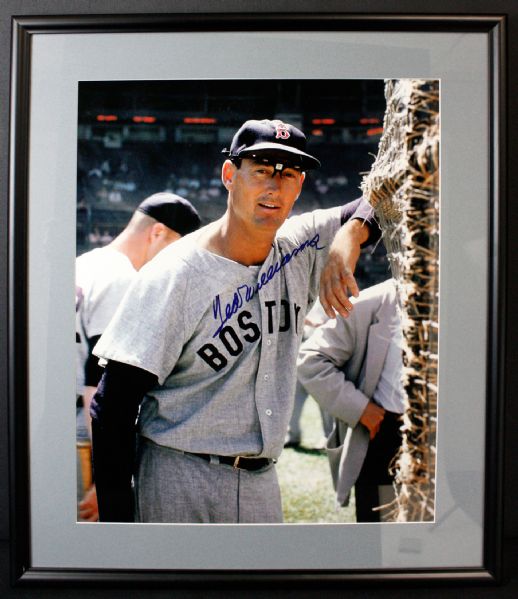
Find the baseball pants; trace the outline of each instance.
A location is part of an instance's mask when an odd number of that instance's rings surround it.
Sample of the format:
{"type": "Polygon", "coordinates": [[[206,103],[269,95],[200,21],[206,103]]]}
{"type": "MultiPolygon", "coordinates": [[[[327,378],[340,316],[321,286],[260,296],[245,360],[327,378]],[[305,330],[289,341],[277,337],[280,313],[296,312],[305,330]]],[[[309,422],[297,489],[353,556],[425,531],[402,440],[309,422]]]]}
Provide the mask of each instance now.
{"type": "Polygon", "coordinates": [[[211,463],[199,457],[159,445],[141,437],[139,445],[135,483],[136,522],[186,523],[282,523],[282,510],[280,492],[274,463],[255,471],[248,471],[224,464],[211,463]]]}

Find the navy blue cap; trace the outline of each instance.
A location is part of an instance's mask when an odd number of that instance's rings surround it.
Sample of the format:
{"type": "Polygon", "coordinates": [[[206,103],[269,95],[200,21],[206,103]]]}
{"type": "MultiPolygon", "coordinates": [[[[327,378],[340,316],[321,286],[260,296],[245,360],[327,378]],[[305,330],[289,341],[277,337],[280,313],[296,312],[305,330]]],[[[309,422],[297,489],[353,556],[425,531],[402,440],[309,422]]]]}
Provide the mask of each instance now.
{"type": "Polygon", "coordinates": [[[303,170],[314,169],[320,167],[320,161],[306,152],[306,137],[302,131],[290,124],[277,120],[248,120],[241,127],[234,136],[229,150],[224,148],[223,152],[231,158],[259,158],[272,155],[285,159],[289,166],[297,167],[303,170]]]}
{"type": "Polygon", "coordinates": [[[189,201],[175,194],[167,192],[162,192],[151,195],[141,202],[136,210],[153,218],[183,236],[198,229],[201,223],[198,213],[189,201]]]}

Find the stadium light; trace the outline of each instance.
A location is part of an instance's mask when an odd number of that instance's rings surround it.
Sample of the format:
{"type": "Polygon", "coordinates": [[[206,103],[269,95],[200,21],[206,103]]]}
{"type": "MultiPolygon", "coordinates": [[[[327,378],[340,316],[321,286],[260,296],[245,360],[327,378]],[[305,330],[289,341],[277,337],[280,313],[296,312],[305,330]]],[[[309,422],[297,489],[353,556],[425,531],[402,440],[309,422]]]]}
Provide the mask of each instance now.
{"type": "Polygon", "coordinates": [[[376,124],[380,123],[380,119],[375,117],[361,117],[359,121],[360,124],[376,124]]]}
{"type": "Polygon", "coordinates": [[[312,119],[312,124],[315,125],[332,125],[336,124],[336,120],[332,118],[316,118],[312,119]]]}
{"type": "Polygon", "coordinates": [[[118,116],[114,115],[106,115],[100,114],[96,116],[96,120],[102,122],[113,122],[118,120],[118,116]]]}
{"type": "Polygon", "coordinates": [[[367,135],[370,136],[381,135],[383,132],[383,127],[378,127],[374,128],[371,128],[366,130],[367,135]]]}
{"type": "Polygon", "coordinates": [[[148,124],[155,123],[157,119],[153,116],[133,116],[132,118],[133,122],[138,123],[144,123],[148,124]]]}
{"type": "Polygon", "coordinates": [[[215,118],[209,117],[185,117],[183,120],[184,124],[216,124],[217,120],[215,118]]]}

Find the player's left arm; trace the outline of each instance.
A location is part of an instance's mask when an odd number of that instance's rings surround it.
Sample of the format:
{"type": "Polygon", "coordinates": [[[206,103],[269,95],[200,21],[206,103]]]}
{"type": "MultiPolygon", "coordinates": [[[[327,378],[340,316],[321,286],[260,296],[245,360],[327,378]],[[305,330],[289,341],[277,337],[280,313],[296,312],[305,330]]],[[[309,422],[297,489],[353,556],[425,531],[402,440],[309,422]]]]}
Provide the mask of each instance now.
{"type": "Polygon", "coordinates": [[[319,297],[323,308],[328,317],[335,318],[337,312],[346,319],[354,307],[348,298],[351,296],[358,297],[359,289],[354,276],[355,269],[360,253],[362,244],[366,242],[369,236],[369,226],[357,219],[349,221],[339,229],[330,246],[327,261],[321,273],[319,297]]]}
{"type": "Polygon", "coordinates": [[[344,319],[348,317],[353,308],[353,304],[349,301],[350,296],[358,297],[359,289],[354,276],[356,265],[363,245],[372,243],[380,238],[380,230],[375,220],[372,209],[365,200],[360,199],[345,206],[342,215],[343,224],[336,234],[330,246],[327,260],[321,274],[319,295],[322,306],[327,316],[335,319],[337,311],[344,319]]]}

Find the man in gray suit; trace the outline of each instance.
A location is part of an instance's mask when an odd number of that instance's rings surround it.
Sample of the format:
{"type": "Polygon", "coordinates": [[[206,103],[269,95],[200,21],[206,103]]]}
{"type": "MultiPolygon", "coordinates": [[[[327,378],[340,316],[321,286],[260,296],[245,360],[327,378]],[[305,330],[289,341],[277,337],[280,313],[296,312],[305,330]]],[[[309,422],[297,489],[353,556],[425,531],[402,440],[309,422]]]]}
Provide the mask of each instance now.
{"type": "Polygon", "coordinates": [[[396,290],[393,278],[362,291],[349,318],[338,317],[330,320],[317,330],[301,347],[298,363],[299,379],[324,410],[335,416],[335,426],[328,440],[327,447],[331,471],[339,505],[348,505],[351,488],[355,487],[357,522],[380,522],[380,511],[372,509],[394,500],[393,477],[389,472],[389,466],[401,443],[400,429],[403,406],[401,335],[401,326],[396,303],[396,290]]]}

